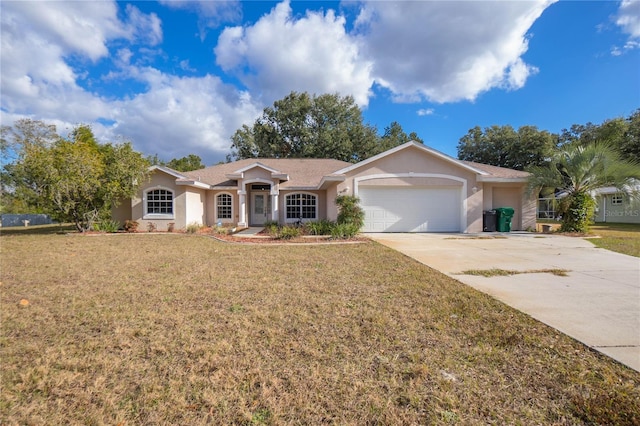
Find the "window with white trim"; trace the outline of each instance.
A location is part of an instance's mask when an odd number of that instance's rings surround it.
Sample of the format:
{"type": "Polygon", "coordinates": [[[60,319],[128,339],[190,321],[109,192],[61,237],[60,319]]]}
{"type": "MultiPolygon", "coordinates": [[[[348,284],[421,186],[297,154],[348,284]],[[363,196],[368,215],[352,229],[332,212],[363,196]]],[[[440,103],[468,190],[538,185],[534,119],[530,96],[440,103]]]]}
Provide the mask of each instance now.
{"type": "Polygon", "coordinates": [[[285,197],[286,217],[287,220],[299,219],[302,220],[315,220],[317,217],[317,196],[313,194],[301,193],[293,193],[295,194],[290,194],[285,197]]]}
{"type": "Polygon", "coordinates": [[[613,196],[612,194],[611,203],[613,205],[622,205],[623,203],[623,195],[621,194],[614,194],[613,196]]]}
{"type": "Polygon", "coordinates": [[[146,201],[145,214],[148,215],[168,217],[173,217],[174,209],[174,195],[172,191],[164,189],[154,189],[146,192],[146,201]]]}
{"type": "Polygon", "coordinates": [[[232,196],[229,194],[223,193],[216,196],[216,205],[217,219],[224,220],[231,220],[233,212],[232,211],[232,196]]]}

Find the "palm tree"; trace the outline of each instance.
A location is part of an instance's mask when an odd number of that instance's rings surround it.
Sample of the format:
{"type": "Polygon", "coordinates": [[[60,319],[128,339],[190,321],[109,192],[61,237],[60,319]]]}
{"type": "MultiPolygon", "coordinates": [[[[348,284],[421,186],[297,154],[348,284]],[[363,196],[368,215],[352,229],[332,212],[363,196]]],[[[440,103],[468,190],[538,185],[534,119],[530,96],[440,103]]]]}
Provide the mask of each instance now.
{"type": "Polygon", "coordinates": [[[571,144],[562,147],[554,153],[548,166],[533,167],[528,170],[531,174],[529,181],[529,191],[538,193],[542,188],[553,188],[566,194],[560,205],[560,211],[562,215],[562,224],[560,230],[564,232],[587,232],[594,213],[596,203],[591,193],[598,188],[609,186],[615,187],[620,191],[634,198],[640,196],[636,189],[640,175],[640,164],[637,159],[628,160],[623,158],[619,152],[606,143],[595,142],[587,145],[571,144]]]}

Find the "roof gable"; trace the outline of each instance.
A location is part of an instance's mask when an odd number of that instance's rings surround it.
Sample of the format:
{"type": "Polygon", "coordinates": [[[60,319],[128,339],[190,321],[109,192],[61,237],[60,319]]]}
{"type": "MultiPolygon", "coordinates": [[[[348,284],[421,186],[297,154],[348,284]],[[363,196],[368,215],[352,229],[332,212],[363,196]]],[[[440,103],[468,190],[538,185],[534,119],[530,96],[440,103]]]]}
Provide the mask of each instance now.
{"type": "Polygon", "coordinates": [[[459,160],[453,158],[441,152],[428,147],[421,143],[415,141],[411,141],[398,146],[345,168],[336,171],[335,174],[344,174],[365,166],[371,163],[386,157],[391,156],[401,151],[411,148],[416,148],[428,154],[464,169],[480,175],[489,175],[489,173],[467,164],[459,160]]]}

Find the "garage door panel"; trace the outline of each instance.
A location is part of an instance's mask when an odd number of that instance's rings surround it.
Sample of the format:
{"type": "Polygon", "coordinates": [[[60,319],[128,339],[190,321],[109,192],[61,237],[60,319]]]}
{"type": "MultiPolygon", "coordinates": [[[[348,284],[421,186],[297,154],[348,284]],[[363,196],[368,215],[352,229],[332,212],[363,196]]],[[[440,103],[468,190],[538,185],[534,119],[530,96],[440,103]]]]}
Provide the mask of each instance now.
{"type": "Polygon", "coordinates": [[[361,187],[359,193],[362,208],[365,212],[364,232],[458,232],[460,228],[460,215],[461,209],[460,188],[444,187],[445,188],[423,187],[361,187]]]}

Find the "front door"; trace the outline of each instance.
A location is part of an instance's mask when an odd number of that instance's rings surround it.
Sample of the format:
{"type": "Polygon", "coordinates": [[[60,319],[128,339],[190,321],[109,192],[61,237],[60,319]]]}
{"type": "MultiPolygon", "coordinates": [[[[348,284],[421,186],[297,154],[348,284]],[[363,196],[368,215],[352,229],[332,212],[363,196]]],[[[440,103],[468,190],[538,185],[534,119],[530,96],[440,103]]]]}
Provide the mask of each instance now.
{"type": "Polygon", "coordinates": [[[265,193],[253,193],[252,196],[251,219],[251,225],[257,226],[262,225],[271,218],[271,195],[267,192],[265,193]]]}

